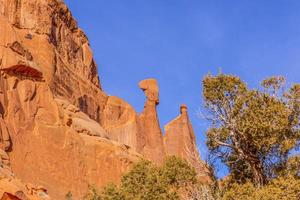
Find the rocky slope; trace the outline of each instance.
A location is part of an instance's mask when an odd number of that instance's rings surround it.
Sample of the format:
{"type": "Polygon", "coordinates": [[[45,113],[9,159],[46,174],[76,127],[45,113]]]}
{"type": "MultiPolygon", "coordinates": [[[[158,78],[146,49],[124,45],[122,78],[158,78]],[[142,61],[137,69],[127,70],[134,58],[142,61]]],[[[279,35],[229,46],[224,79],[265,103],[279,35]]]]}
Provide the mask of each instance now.
{"type": "MultiPolygon", "coordinates": [[[[143,157],[160,164],[166,155],[177,155],[189,160],[193,160],[192,164],[200,169],[199,174],[206,178],[207,171],[197,152],[193,130],[187,115],[187,110],[182,107],[180,116],[166,126],[166,135],[164,139],[156,110],[159,100],[159,90],[157,82],[153,79],[148,79],[140,82],[139,87],[144,91],[146,98],[143,113],[138,113],[126,102],[118,97],[107,96],[101,87],[98,77],[97,69],[87,37],[77,25],[66,5],[61,0],[0,0],[0,103],[1,149],[8,154],[10,172],[0,172],[9,180],[19,182],[11,185],[22,185],[23,189],[13,191],[16,193],[22,191],[27,194],[27,199],[33,199],[33,189],[27,188],[25,183],[36,185],[43,185],[36,188],[46,188],[53,199],[64,199],[65,194],[70,191],[76,199],[80,199],[86,192],[89,184],[93,184],[100,187],[112,181],[118,182],[121,174],[128,170],[132,163],[143,157]],[[12,172],[13,176],[7,175],[12,172]]],[[[45,191],[42,193],[34,192],[40,199],[49,198],[45,191]]],[[[0,183],[0,191],[12,193],[5,188],[5,184],[0,183]]]]}

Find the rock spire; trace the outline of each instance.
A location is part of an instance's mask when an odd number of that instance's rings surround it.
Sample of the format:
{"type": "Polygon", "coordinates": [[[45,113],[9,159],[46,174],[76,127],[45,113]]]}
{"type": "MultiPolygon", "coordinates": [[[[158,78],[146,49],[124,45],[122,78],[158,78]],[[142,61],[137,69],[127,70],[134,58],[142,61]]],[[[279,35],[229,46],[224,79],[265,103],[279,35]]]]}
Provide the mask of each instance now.
{"type": "MultiPolygon", "coordinates": [[[[147,79],[140,82],[139,87],[144,91],[146,98],[143,113],[137,113],[132,106],[121,98],[107,95],[103,90],[98,77],[97,68],[87,37],[77,24],[71,13],[62,0],[0,0],[0,152],[2,167],[0,167],[0,186],[0,195],[12,196],[31,200],[52,198],[56,200],[65,199],[65,195],[70,191],[75,199],[81,199],[86,193],[89,185],[101,187],[111,182],[118,183],[122,174],[129,170],[133,163],[143,158],[148,159],[158,164],[162,162],[166,155],[176,155],[188,159],[189,151],[198,155],[195,143],[195,138],[188,116],[186,106],[182,106],[180,116],[165,126],[167,136],[163,137],[156,108],[159,103],[159,88],[156,79],[147,79]]],[[[204,170],[206,165],[201,164],[204,170]]]]}

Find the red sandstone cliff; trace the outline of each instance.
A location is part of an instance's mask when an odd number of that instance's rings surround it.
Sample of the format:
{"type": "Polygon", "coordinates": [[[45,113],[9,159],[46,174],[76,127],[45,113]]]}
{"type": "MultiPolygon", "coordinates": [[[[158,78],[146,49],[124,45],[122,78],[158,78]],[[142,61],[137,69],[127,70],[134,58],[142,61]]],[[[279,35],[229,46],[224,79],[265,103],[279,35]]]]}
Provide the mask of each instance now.
{"type": "MultiPolygon", "coordinates": [[[[59,0],[0,0],[0,104],[1,148],[3,152],[2,162],[7,163],[0,173],[5,178],[0,181],[0,196],[5,192],[22,195],[29,199],[45,199],[50,198],[42,188],[46,188],[53,199],[64,199],[64,195],[70,190],[75,198],[79,198],[85,194],[90,183],[100,187],[112,181],[118,182],[121,174],[128,170],[132,163],[143,157],[151,160],[157,163],[161,163],[166,155],[173,154],[189,160],[189,155],[184,152],[186,148],[199,158],[195,143],[195,138],[185,110],[183,109],[180,118],[166,126],[166,135],[164,139],[160,127],[156,107],[159,102],[159,91],[157,83],[154,79],[148,79],[140,82],[139,86],[145,93],[146,98],[144,110],[139,114],[126,102],[118,97],[107,96],[102,89],[98,78],[97,69],[87,37],[78,27],[70,12],[63,2],[59,0]],[[30,183],[35,186],[26,187],[26,183],[30,183]]],[[[205,165],[198,159],[193,165],[200,165],[205,170],[205,165]]]]}

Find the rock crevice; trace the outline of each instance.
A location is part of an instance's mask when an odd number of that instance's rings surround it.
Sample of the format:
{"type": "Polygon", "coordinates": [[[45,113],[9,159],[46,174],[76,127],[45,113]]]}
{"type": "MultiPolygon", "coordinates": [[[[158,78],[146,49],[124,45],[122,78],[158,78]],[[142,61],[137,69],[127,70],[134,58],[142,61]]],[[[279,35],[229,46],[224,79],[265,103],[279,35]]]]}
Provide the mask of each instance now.
{"type": "MultiPolygon", "coordinates": [[[[3,151],[2,163],[8,164],[4,171],[0,169],[0,175],[5,175],[5,179],[0,179],[0,196],[6,193],[29,199],[50,199],[43,188],[46,188],[52,198],[58,200],[65,198],[65,194],[71,191],[75,199],[80,199],[88,191],[88,185],[95,185],[101,187],[111,182],[118,183],[122,174],[131,168],[133,163],[142,158],[148,159],[160,165],[167,155],[177,155],[189,160],[192,154],[199,155],[196,147],[194,134],[185,106],[181,107],[181,115],[166,126],[166,135],[163,137],[156,108],[159,103],[159,88],[156,79],[147,79],[140,82],[139,86],[144,92],[146,98],[143,113],[137,113],[131,105],[119,97],[109,96],[103,91],[98,77],[97,68],[87,37],[79,27],[66,6],[61,0],[0,0],[0,132],[0,155],[3,151]],[[43,186],[34,187],[24,183],[30,183],[43,186]]],[[[199,173],[205,171],[205,166],[200,158],[191,164],[202,167],[199,173]]]]}

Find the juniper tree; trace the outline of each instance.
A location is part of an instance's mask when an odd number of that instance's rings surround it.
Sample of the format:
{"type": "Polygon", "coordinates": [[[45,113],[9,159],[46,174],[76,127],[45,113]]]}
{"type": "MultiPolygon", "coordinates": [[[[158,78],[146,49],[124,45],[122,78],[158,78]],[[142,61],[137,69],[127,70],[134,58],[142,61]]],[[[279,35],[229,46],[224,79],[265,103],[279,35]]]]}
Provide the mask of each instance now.
{"type": "Polygon", "coordinates": [[[216,76],[206,75],[203,81],[203,94],[205,103],[205,107],[208,112],[208,118],[211,122],[211,126],[207,132],[207,143],[210,153],[218,157],[228,166],[235,181],[245,182],[249,179],[258,186],[265,184],[270,179],[276,177],[277,170],[283,167],[287,161],[290,150],[299,146],[300,131],[299,127],[300,105],[300,84],[293,84],[288,90],[284,89],[285,78],[281,77],[272,77],[263,81],[261,89],[249,89],[245,83],[240,78],[230,75],[220,74],[216,76]]]}

